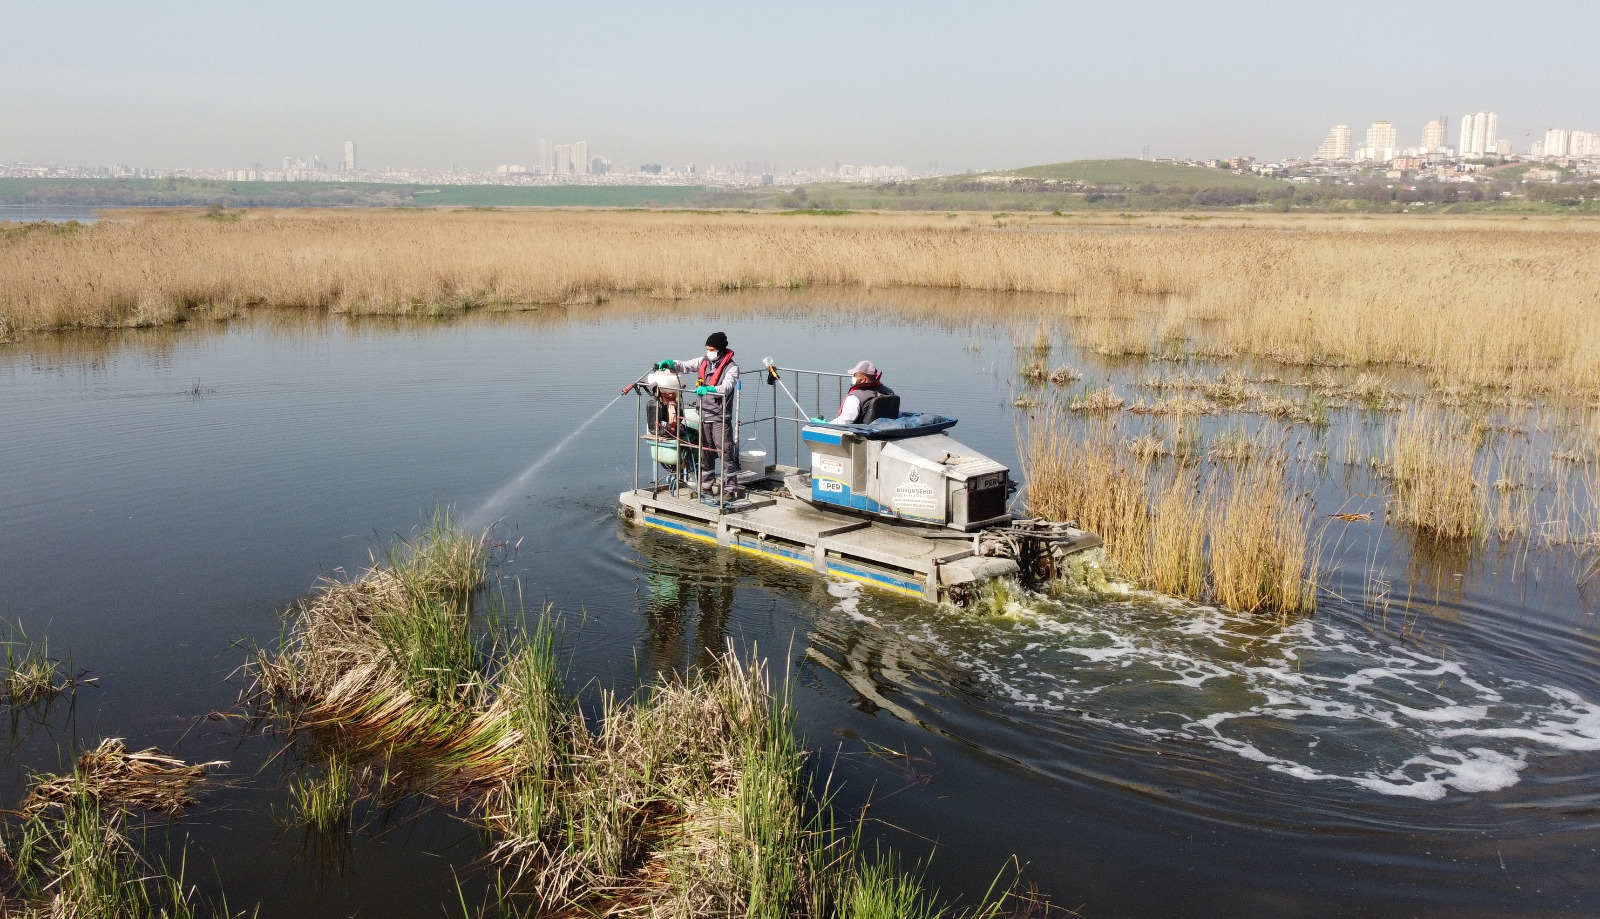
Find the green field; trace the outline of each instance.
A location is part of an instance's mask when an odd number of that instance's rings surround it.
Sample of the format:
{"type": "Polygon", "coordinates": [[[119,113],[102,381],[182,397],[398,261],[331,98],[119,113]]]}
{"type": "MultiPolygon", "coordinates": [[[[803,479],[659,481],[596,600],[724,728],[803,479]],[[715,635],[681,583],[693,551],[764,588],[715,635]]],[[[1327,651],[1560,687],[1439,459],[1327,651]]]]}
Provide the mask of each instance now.
{"type": "Polygon", "coordinates": [[[1137,186],[1145,183],[1186,187],[1243,187],[1263,189],[1282,186],[1282,181],[1253,175],[1243,175],[1220,169],[1127,159],[1084,160],[1029,167],[989,174],[999,176],[1018,176],[1026,178],[1075,181],[1093,185],[1137,186]]]}

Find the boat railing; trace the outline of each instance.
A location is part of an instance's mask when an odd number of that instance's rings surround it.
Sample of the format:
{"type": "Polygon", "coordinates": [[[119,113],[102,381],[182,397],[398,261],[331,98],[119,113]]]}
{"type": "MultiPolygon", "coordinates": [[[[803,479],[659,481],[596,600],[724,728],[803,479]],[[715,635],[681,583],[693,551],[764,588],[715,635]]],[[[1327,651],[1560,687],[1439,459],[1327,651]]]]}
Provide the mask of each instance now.
{"type": "MultiPolygon", "coordinates": [[[[851,378],[849,374],[777,366],[765,358],[758,374],[743,374],[731,397],[735,426],[732,449],[743,449],[747,429],[753,429],[758,435],[770,433],[769,455],[775,464],[783,447],[792,449],[792,467],[804,469],[801,430],[815,417],[832,417],[846,396],[851,378]],[[747,399],[744,390],[747,381],[754,386],[747,399]]],[[[705,446],[703,433],[692,442],[684,438],[684,416],[692,386],[677,390],[678,422],[669,436],[652,429],[648,407],[658,397],[642,381],[633,387],[636,397],[636,426],[634,472],[634,491],[648,488],[653,497],[665,490],[673,494],[686,484],[698,491],[698,483],[683,482],[684,458],[687,450],[695,456],[697,473],[703,477],[708,459],[718,462],[720,481],[726,465],[721,449],[705,446]],[[654,448],[650,451],[648,481],[642,471],[647,445],[653,447],[671,443],[677,461],[670,470],[657,460],[654,448]]],[[[715,495],[718,513],[726,513],[728,498],[719,487],[715,495]]]]}

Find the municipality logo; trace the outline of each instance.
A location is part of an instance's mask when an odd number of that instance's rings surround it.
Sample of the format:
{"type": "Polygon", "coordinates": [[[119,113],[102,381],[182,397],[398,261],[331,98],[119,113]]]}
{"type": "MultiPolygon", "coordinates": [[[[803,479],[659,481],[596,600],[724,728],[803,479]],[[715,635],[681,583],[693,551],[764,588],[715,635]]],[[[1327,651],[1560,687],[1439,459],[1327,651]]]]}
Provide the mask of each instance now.
{"type": "Polygon", "coordinates": [[[911,483],[918,483],[920,479],[918,470],[913,469],[909,472],[908,481],[911,483]]]}

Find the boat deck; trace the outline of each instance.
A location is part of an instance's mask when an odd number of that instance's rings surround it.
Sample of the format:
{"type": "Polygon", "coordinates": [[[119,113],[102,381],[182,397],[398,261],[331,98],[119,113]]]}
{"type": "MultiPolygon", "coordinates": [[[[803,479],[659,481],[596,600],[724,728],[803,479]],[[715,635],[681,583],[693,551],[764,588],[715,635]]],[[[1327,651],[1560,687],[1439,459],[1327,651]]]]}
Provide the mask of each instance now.
{"type": "Polygon", "coordinates": [[[746,497],[719,507],[714,495],[701,496],[685,488],[676,493],[647,487],[621,493],[621,514],[629,521],[896,592],[937,602],[978,581],[1018,573],[1012,560],[976,556],[976,535],[856,518],[820,511],[784,492],[780,474],[746,476],[746,497]]]}

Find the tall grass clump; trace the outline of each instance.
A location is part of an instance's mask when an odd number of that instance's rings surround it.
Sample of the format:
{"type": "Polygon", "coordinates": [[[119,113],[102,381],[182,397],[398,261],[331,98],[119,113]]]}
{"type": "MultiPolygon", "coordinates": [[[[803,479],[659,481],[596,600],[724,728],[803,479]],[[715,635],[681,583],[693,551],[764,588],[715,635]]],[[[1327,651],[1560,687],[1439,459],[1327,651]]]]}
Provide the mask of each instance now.
{"type": "Polygon", "coordinates": [[[412,793],[476,812],[487,832],[497,908],[504,913],[676,916],[821,917],[874,914],[840,911],[850,903],[898,902],[912,918],[934,912],[915,881],[890,879],[883,868],[860,868],[855,837],[836,831],[826,803],[813,795],[787,692],[775,692],[764,664],[727,652],[690,677],[656,679],[630,697],[601,692],[599,710],[588,714],[566,693],[557,654],[559,629],[547,611],[526,628],[503,630],[475,626],[471,598],[486,578],[484,543],[441,517],[414,539],[397,543],[354,582],[327,581],[292,611],[280,649],[256,655],[250,696],[285,730],[335,754],[322,777],[291,783],[303,822],[348,826],[352,768],[407,776],[412,793]]]}
{"type": "Polygon", "coordinates": [[[1319,563],[1311,541],[1307,523],[1311,511],[1306,494],[1296,492],[1288,474],[1286,457],[1279,453],[1245,459],[1218,485],[1215,499],[1207,502],[1207,537],[1212,593],[1219,604],[1243,612],[1272,612],[1284,616],[1314,610],[1319,563]]]}
{"type": "Polygon", "coordinates": [[[170,818],[194,801],[190,793],[204,775],[205,766],[191,766],[155,750],[131,752],[119,741],[109,740],[82,756],[69,775],[39,777],[19,811],[20,825],[7,827],[4,851],[6,867],[0,899],[0,914],[98,919],[183,919],[198,915],[229,915],[225,901],[219,908],[202,902],[195,889],[184,881],[182,861],[174,874],[165,863],[153,862],[142,854],[135,811],[156,811],[170,818]]]}
{"type": "Polygon", "coordinates": [[[1384,470],[1392,480],[1391,513],[1398,522],[1435,538],[1462,539],[1482,535],[1485,517],[1482,489],[1474,467],[1480,441],[1478,433],[1461,418],[1430,408],[1412,408],[1398,417],[1386,440],[1384,470]]]}
{"type": "Polygon", "coordinates": [[[0,679],[0,692],[4,703],[14,708],[20,708],[52,699],[72,685],[72,678],[63,672],[61,663],[50,655],[47,637],[33,643],[18,625],[0,642],[5,654],[4,672],[0,679]]]}
{"type": "Polygon", "coordinates": [[[1181,463],[1162,464],[1135,442],[1119,440],[1113,418],[1074,424],[1069,407],[1043,413],[1031,423],[1022,447],[1029,514],[1055,520],[1071,520],[1102,537],[1112,573],[1144,587],[1188,599],[1217,602],[1241,612],[1292,615],[1313,610],[1318,564],[1309,529],[1312,509],[1308,495],[1294,492],[1283,449],[1253,449],[1230,468],[1204,472],[1181,463]]]}
{"type": "Polygon", "coordinates": [[[1118,448],[1115,425],[1111,421],[1097,420],[1085,429],[1073,424],[1064,413],[1050,410],[1033,419],[1022,454],[1027,485],[1029,514],[1054,520],[1071,520],[1101,537],[1114,570],[1126,577],[1142,578],[1146,575],[1145,554],[1151,531],[1150,493],[1147,485],[1148,465],[1124,455],[1118,448]]]}

